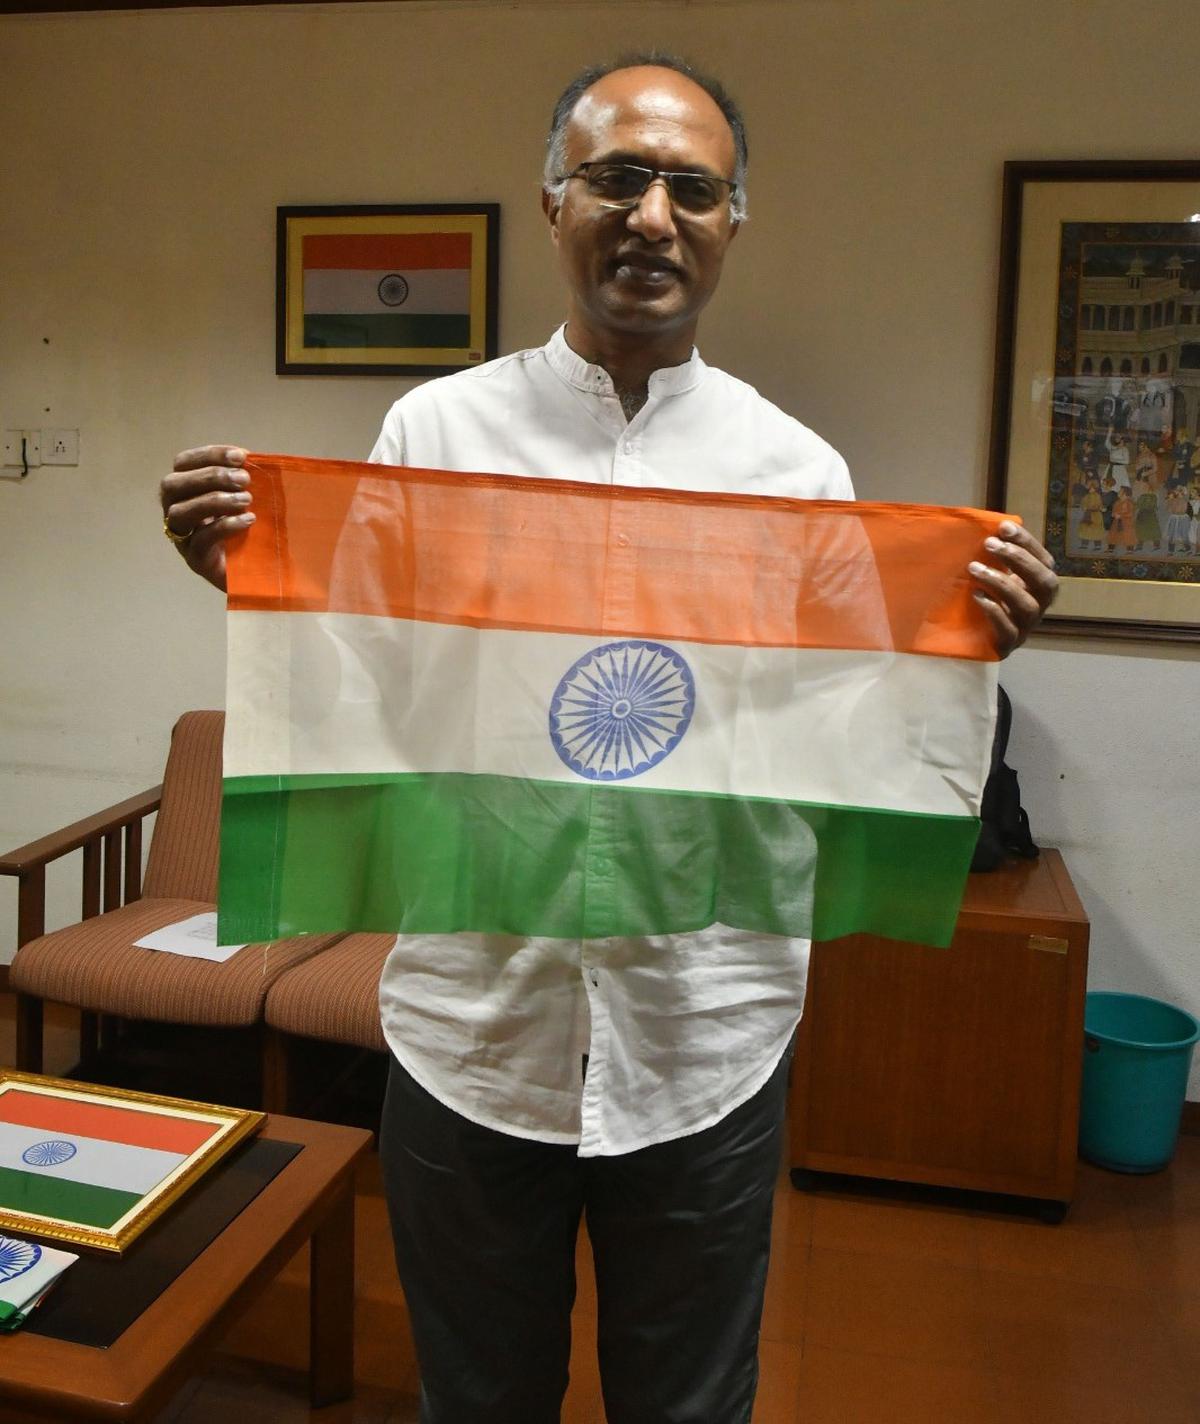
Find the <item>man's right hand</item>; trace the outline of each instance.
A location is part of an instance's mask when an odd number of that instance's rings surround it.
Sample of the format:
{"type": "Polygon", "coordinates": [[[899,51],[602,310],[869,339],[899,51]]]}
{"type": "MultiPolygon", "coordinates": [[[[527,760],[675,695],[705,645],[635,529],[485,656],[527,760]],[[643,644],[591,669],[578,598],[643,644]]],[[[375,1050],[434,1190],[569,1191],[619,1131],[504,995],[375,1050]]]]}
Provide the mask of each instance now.
{"type": "Polygon", "coordinates": [[[239,446],[211,445],[181,452],[174,458],[173,473],[161,480],[160,495],[164,518],[172,533],[186,537],[175,546],[190,568],[222,591],[226,589],[226,540],[252,525],[256,516],[250,511],[249,477],[241,467],[247,452],[239,446]]]}

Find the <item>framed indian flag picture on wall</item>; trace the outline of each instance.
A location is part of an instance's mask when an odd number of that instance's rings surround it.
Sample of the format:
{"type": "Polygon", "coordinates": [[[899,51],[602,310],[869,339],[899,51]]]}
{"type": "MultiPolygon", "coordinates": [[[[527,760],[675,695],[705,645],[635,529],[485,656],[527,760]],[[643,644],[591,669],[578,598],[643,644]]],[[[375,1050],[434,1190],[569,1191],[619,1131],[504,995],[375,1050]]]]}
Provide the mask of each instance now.
{"type": "Polygon", "coordinates": [[[0,1074],[0,1229],[119,1253],[236,1145],[254,1133],[265,1119],[262,1113],[3,1070],[0,1074]]]}
{"type": "Polygon", "coordinates": [[[499,204],[280,207],[277,211],[277,374],[437,375],[481,364],[497,355],[497,297],[499,204]]]}

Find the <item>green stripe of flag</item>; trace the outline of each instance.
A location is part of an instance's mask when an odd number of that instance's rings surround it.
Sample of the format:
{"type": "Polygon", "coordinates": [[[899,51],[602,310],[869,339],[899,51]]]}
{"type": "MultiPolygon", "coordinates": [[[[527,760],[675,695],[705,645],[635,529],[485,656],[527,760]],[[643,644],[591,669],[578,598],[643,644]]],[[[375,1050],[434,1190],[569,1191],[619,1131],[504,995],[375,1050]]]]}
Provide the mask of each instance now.
{"type": "Polygon", "coordinates": [[[52,1177],[45,1173],[29,1173],[0,1166],[0,1203],[7,1208],[34,1214],[59,1218],[69,1222],[101,1228],[109,1228],[142,1199],[139,1194],[52,1177]]]}
{"type": "Polygon", "coordinates": [[[748,930],[827,939],[858,931],[938,945],[948,944],[978,831],[977,819],[668,791],[619,789],[486,775],[432,774],[234,778],[226,782],[222,821],[219,942],[264,941],[305,931],[483,932],[590,938],[688,931],[718,922],[748,930]],[[819,844],[815,892],[805,872],[819,844]]]}
{"type": "Polygon", "coordinates": [[[304,318],[304,346],[310,348],[467,348],[470,343],[470,315],[367,313],[344,315],[307,314],[304,318]]]}

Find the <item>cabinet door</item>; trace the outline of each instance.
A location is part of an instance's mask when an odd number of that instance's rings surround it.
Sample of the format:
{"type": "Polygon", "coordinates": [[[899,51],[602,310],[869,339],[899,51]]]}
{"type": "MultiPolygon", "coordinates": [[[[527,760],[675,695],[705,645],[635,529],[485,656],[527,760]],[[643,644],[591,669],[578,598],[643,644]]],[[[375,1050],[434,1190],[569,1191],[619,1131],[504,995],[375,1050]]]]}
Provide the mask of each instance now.
{"type": "Polygon", "coordinates": [[[1073,1179],[1082,1025],[1074,1006],[1082,1001],[1082,948],[1073,951],[1066,940],[1012,929],[1001,931],[960,929],[951,948],[943,950],[859,936],[814,947],[799,1055],[797,1114],[792,1126],[801,1166],[1044,1196],[1069,1197],[1073,1179]]]}

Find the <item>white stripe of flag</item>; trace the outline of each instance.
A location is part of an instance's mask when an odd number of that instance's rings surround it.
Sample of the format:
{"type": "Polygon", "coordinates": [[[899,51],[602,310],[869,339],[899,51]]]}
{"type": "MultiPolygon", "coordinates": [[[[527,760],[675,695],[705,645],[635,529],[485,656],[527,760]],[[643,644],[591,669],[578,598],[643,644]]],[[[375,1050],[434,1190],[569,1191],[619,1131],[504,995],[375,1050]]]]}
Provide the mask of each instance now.
{"type": "Polygon", "coordinates": [[[0,1138],[0,1167],[53,1179],[62,1179],[139,1194],[150,1191],[187,1159],[182,1154],[6,1123],[0,1138]],[[76,1149],[65,1161],[41,1166],[24,1160],[24,1153],[48,1143],[67,1143],[76,1149]]]}
{"type": "MultiPolygon", "coordinates": [[[[228,620],[228,704],[224,776],[465,771],[580,784],[554,750],[546,719],[558,681],[576,660],[608,637],[492,629],[354,614],[241,612],[228,620]],[[466,689],[462,669],[475,670],[466,689]]],[[[691,727],[672,753],[627,786],[953,815],[975,815],[992,741],[987,708],[994,704],[997,663],[885,652],[671,642],[695,678],[696,704],[691,727]]]]}
{"type": "Polygon", "coordinates": [[[470,310],[470,272],[466,269],[418,269],[406,272],[375,271],[352,269],[309,269],[304,272],[303,309],[306,315],[390,313],[401,315],[468,314],[470,310]],[[401,301],[396,299],[404,290],[404,286],[395,282],[383,286],[388,277],[401,277],[408,288],[401,301]],[[381,287],[388,299],[381,295],[381,287]]]}

